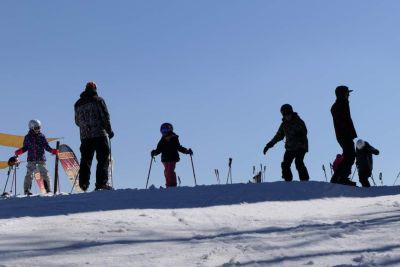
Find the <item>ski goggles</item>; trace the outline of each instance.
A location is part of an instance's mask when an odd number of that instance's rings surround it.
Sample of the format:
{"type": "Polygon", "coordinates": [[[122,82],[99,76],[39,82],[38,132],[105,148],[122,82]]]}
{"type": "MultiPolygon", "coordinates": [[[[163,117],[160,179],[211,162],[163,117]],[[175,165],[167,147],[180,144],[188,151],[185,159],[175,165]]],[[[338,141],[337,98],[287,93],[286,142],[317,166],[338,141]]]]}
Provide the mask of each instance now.
{"type": "Polygon", "coordinates": [[[160,130],[163,135],[164,135],[171,132],[171,129],[167,128],[163,128],[160,130]]]}

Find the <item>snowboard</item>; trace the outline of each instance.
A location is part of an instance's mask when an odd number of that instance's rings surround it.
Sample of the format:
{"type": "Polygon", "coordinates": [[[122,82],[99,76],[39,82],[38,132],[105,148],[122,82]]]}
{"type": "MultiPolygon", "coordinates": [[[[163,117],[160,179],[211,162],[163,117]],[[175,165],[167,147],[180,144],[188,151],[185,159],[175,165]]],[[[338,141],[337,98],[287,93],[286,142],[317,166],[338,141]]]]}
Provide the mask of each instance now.
{"type": "Polygon", "coordinates": [[[79,168],[80,168],[78,159],[73,151],[69,146],[65,144],[61,144],[59,148],[59,155],[58,153],[59,160],[68,178],[72,185],[75,192],[82,192],[81,188],[79,186],[79,177],[78,179],[79,172],[79,168]]]}
{"type": "Polygon", "coordinates": [[[34,174],[34,178],[38,186],[40,193],[44,194],[47,193],[47,192],[44,185],[44,180],[42,179],[39,171],[36,171],[34,174]]]}

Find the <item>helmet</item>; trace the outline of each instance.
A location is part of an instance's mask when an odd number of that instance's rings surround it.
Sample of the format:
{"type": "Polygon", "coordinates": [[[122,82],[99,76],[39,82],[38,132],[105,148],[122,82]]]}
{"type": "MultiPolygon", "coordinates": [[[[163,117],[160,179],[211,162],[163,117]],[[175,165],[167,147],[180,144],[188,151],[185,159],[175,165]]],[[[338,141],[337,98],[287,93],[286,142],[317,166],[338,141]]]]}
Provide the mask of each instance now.
{"type": "Polygon", "coordinates": [[[30,120],[28,126],[30,130],[34,130],[35,128],[39,128],[40,130],[41,126],[41,122],[38,120],[30,120]]]}
{"type": "Polygon", "coordinates": [[[360,150],[363,148],[364,148],[365,144],[365,143],[366,142],[361,139],[359,139],[356,143],[356,148],[360,150]]]}
{"type": "Polygon", "coordinates": [[[12,156],[14,157],[10,157],[8,161],[8,166],[13,167],[11,166],[18,165],[20,163],[18,157],[16,156],[12,156]]]}
{"type": "Polygon", "coordinates": [[[85,89],[86,90],[96,90],[97,88],[97,86],[95,82],[91,81],[87,83],[85,89]]]}
{"type": "Polygon", "coordinates": [[[160,133],[161,131],[162,135],[165,135],[173,131],[173,127],[171,123],[163,123],[160,128],[160,133]]]}
{"type": "Polygon", "coordinates": [[[283,116],[292,114],[293,113],[293,109],[291,105],[289,104],[285,104],[281,106],[280,111],[283,116]]]}

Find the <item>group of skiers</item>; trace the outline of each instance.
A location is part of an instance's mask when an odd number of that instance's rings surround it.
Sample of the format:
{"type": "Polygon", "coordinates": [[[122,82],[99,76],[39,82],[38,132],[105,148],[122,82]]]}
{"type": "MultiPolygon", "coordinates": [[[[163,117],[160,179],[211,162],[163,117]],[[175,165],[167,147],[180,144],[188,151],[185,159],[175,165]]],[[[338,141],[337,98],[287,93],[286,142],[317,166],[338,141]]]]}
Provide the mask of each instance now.
{"type": "MultiPolygon", "coordinates": [[[[336,100],[331,109],[334,127],[337,140],[343,151],[342,154],[338,155],[333,165],[334,172],[331,179],[331,183],[336,183],[355,186],[357,184],[350,179],[352,167],[356,159],[356,166],[358,170],[359,180],[363,187],[371,187],[368,179],[372,174],[373,164],[372,155],[378,155],[379,151],[373,147],[367,142],[359,139],[355,147],[354,139],[358,137],[351,117],[349,102],[350,93],[353,92],[346,86],[341,85],[335,88],[336,100]]],[[[301,181],[309,181],[309,175],[304,163],[304,158],[308,150],[307,128],[304,122],[293,109],[290,104],[284,104],[280,110],[283,117],[282,122],[276,134],[271,141],[267,143],[263,151],[264,154],[278,142],[286,138],[284,159],[281,165],[282,169],[282,178],[286,181],[292,181],[293,177],[290,167],[294,159],[301,181]]]]}
{"type": "MultiPolygon", "coordinates": [[[[109,190],[113,188],[108,184],[108,175],[110,152],[110,141],[114,136],[110,121],[110,116],[104,99],[98,96],[96,82],[88,82],[78,101],[74,104],[75,116],[75,123],[79,127],[81,143],[80,149],[81,155],[79,178],[79,186],[84,192],[88,189],[90,182],[91,167],[94,155],[96,153],[97,162],[95,190],[109,190]]],[[[360,182],[365,188],[370,186],[368,179],[371,175],[373,166],[372,154],[378,155],[379,151],[366,142],[360,139],[355,147],[354,140],[357,135],[350,113],[349,98],[351,91],[347,86],[338,86],[335,91],[336,100],[331,109],[336,136],[337,140],[343,151],[337,158],[334,164],[334,172],[330,182],[348,185],[355,185],[356,183],[350,180],[351,170],[355,160],[359,175],[360,182]]],[[[285,150],[282,166],[282,178],[286,181],[293,181],[293,176],[291,169],[291,165],[294,160],[301,181],[309,181],[309,174],[304,162],[304,158],[308,150],[307,128],[304,122],[289,103],[281,106],[282,122],[275,136],[266,145],[263,151],[264,154],[278,142],[285,139],[285,150]]],[[[24,140],[23,147],[14,152],[17,157],[28,150],[27,169],[24,185],[24,192],[28,195],[32,194],[30,190],[34,173],[37,169],[44,181],[46,191],[50,193],[50,181],[46,164],[45,150],[54,155],[58,155],[58,150],[50,147],[45,136],[41,131],[41,123],[37,120],[30,120],[29,125],[29,131],[24,140]]],[[[151,158],[161,154],[161,160],[164,166],[164,173],[166,181],[166,187],[177,187],[177,182],[175,170],[176,164],[180,160],[179,153],[192,155],[193,151],[182,146],[179,141],[179,136],[175,134],[171,123],[163,123],[160,128],[161,137],[156,149],[151,151],[151,158]]]]}

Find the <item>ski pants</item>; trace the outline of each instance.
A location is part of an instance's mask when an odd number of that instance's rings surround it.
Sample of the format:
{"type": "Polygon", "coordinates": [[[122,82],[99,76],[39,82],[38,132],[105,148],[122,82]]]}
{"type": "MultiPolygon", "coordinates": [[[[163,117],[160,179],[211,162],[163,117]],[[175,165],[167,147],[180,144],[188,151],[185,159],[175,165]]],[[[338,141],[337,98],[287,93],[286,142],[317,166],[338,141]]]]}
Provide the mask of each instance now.
{"type": "Polygon", "coordinates": [[[177,185],[176,173],[175,172],[176,162],[163,162],[164,168],[164,175],[166,179],[166,187],[176,187],[177,185]]]}
{"type": "Polygon", "coordinates": [[[81,151],[81,158],[79,176],[79,183],[80,187],[86,190],[90,183],[91,167],[94,155],[96,153],[97,164],[96,175],[96,189],[107,185],[108,179],[109,160],[110,152],[108,137],[104,136],[105,137],[99,137],[84,139],[81,140],[80,153],[81,151]]]}
{"type": "Polygon", "coordinates": [[[359,169],[358,171],[359,179],[360,182],[363,187],[370,187],[370,183],[369,183],[368,179],[372,174],[371,170],[368,169],[368,170],[359,169]]]}
{"type": "Polygon", "coordinates": [[[299,175],[299,179],[302,181],[307,181],[309,180],[309,176],[308,171],[304,163],[304,159],[306,152],[305,150],[300,150],[290,151],[286,150],[284,156],[283,162],[281,163],[282,171],[282,178],[286,181],[292,181],[293,179],[293,175],[291,171],[291,165],[293,161],[294,159],[295,161],[295,165],[299,175]]]}
{"type": "Polygon", "coordinates": [[[351,170],[354,163],[356,154],[355,151],[355,145],[353,139],[340,139],[342,140],[338,140],[339,144],[342,148],[343,151],[342,156],[343,154],[343,159],[338,166],[331,179],[331,182],[339,182],[339,184],[342,179],[346,180],[351,174],[351,170]]]}
{"type": "Polygon", "coordinates": [[[45,161],[29,161],[27,164],[27,171],[24,182],[24,192],[29,191],[30,191],[32,185],[32,181],[36,172],[39,172],[41,177],[43,180],[45,188],[47,192],[50,192],[50,180],[48,172],[45,161]]]}

